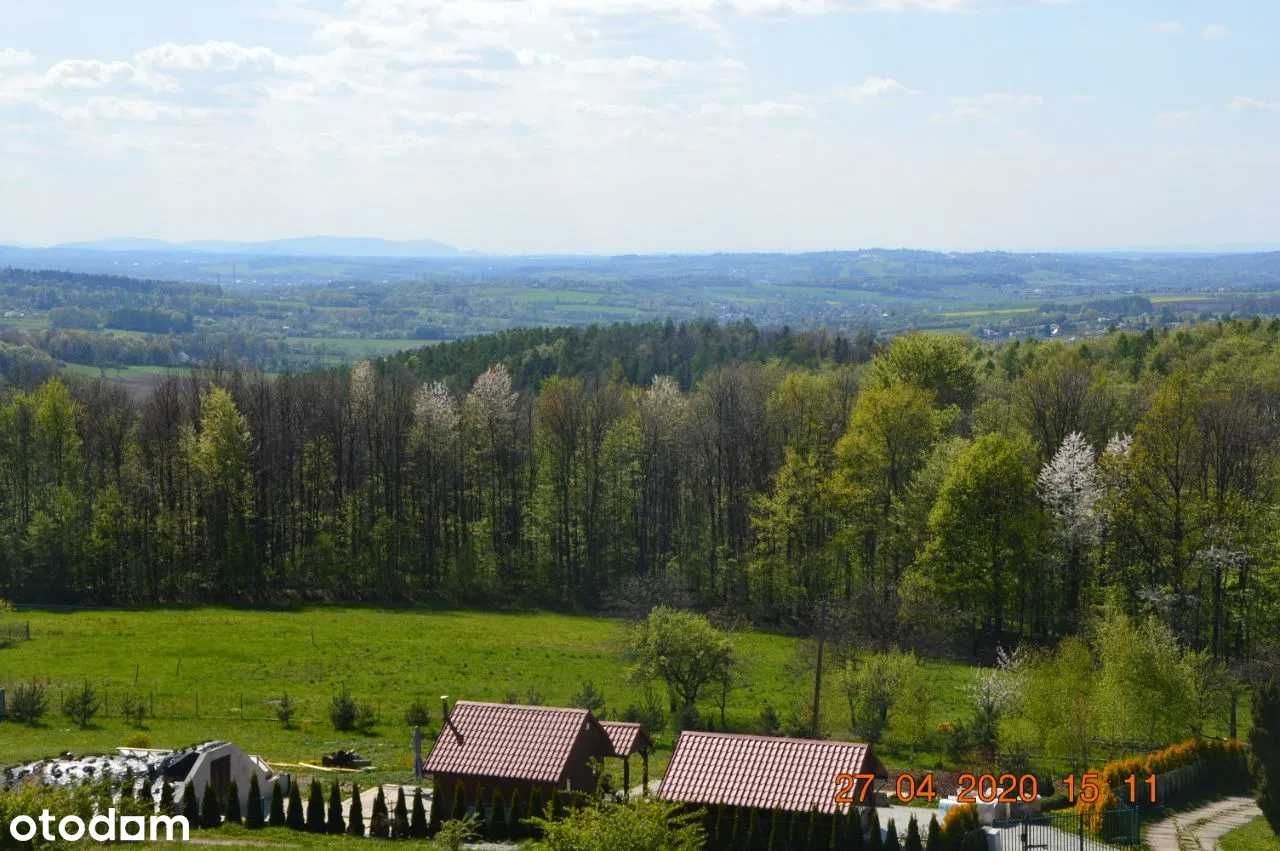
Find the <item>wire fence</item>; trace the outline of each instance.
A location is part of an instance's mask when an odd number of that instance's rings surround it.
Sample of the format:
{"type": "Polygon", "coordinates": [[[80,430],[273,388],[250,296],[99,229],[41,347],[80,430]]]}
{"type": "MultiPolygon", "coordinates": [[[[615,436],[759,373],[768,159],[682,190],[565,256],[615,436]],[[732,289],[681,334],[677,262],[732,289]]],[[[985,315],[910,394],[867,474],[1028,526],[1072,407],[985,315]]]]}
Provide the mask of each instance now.
{"type": "Polygon", "coordinates": [[[1138,808],[1122,806],[1100,813],[1097,832],[1090,830],[1086,816],[1073,810],[1028,814],[1015,819],[997,821],[992,825],[1000,834],[1000,851],[1103,851],[1110,848],[1139,848],[1141,844],[1141,820],[1138,808]]]}

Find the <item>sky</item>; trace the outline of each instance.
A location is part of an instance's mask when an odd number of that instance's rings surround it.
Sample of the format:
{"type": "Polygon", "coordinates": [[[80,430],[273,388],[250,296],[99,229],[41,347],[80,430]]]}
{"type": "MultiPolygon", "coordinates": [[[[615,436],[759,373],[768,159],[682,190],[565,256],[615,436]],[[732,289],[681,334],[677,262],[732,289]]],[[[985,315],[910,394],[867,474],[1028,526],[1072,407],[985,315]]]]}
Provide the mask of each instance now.
{"type": "Polygon", "coordinates": [[[48,0],[5,4],[0,32],[0,243],[34,244],[116,237],[255,240],[321,234],[433,240],[491,253],[774,251],[899,247],[940,249],[1075,250],[1280,245],[1280,3],[1251,0],[520,0],[234,0],[193,4],[160,0],[48,0]]]}

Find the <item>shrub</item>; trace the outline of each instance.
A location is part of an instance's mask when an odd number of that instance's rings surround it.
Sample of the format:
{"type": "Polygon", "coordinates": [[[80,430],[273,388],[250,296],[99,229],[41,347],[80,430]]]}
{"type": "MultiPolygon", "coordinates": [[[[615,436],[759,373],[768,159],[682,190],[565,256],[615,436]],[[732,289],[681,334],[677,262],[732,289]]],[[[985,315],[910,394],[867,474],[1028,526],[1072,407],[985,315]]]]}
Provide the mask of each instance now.
{"type": "Polygon", "coordinates": [[[936,815],[931,815],[928,829],[928,833],[925,839],[925,851],[942,851],[943,844],[942,830],[937,820],[936,815]]]}
{"type": "Polygon", "coordinates": [[[284,794],[281,788],[278,780],[273,780],[272,795],[270,803],[268,824],[273,827],[285,827],[287,823],[284,807],[284,794]]]}
{"type": "Polygon", "coordinates": [[[287,811],[285,819],[287,827],[294,830],[301,831],[306,830],[306,823],[300,790],[297,782],[290,782],[287,811]]]}
{"type": "Polygon", "coordinates": [[[409,838],[410,830],[408,810],[403,787],[399,787],[398,794],[393,814],[391,826],[391,838],[396,839],[402,839],[409,838]]]}
{"type": "Polygon", "coordinates": [[[212,783],[206,783],[200,806],[200,817],[199,822],[201,827],[210,828],[216,828],[220,826],[222,819],[222,808],[214,787],[212,783]]]}
{"type": "Polygon", "coordinates": [[[377,715],[373,705],[365,701],[359,701],[356,705],[354,718],[352,724],[355,730],[365,735],[369,735],[374,727],[377,720],[377,715]]]}
{"type": "Polygon", "coordinates": [[[903,851],[925,851],[920,836],[917,818],[913,814],[909,821],[905,842],[903,847],[903,851]]]}
{"type": "Polygon", "coordinates": [[[341,685],[330,700],[329,716],[334,729],[340,731],[350,731],[355,729],[357,713],[356,701],[351,697],[345,685],[341,685]]]}
{"type": "Polygon", "coordinates": [[[882,851],[884,844],[876,807],[869,808],[868,829],[868,851],[882,851]]]}
{"type": "Polygon", "coordinates": [[[968,837],[978,831],[981,825],[976,806],[972,804],[963,804],[949,810],[943,822],[940,832],[943,847],[957,851],[961,851],[968,837]]]}
{"type": "Polygon", "coordinates": [[[130,748],[140,748],[144,749],[152,747],[152,741],[148,735],[140,733],[127,736],[124,740],[124,746],[130,748]]]}
{"type": "Polygon", "coordinates": [[[96,691],[90,683],[86,680],[80,688],[69,693],[63,699],[62,712],[82,729],[86,729],[101,707],[96,691]]]}
{"type": "Polygon", "coordinates": [[[543,705],[545,701],[541,692],[534,687],[530,687],[526,695],[525,700],[525,705],[536,706],[543,705]]]}
{"type": "Polygon", "coordinates": [[[346,834],[352,836],[364,836],[365,830],[362,803],[358,784],[353,784],[352,793],[352,804],[349,812],[346,828],[346,834]]]}
{"type": "Polygon", "coordinates": [[[245,818],[245,825],[247,829],[255,830],[264,827],[263,805],[259,780],[256,772],[251,775],[247,799],[245,818]]]}
{"type": "Polygon", "coordinates": [[[285,729],[293,729],[293,720],[297,710],[296,704],[285,691],[276,703],[275,710],[275,714],[277,719],[285,729]]]}
{"type": "Polygon", "coordinates": [[[308,832],[319,833],[325,833],[325,813],[323,789],[319,780],[313,778],[311,782],[307,804],[305,827],[308,832]]]}
{"type": "Polygon", "coordinates": [[[604,714],[606,707],[605,699],[603,695],[590,680],[584,680],[581,684],[577,693],[573,695],[570,702],[572,706],[589,710],[595,717],[600,717],[604,714]]]}
{"type": "Polygon", "coordinates": [[[229,786],[225,818],[228,823],[240,824],[242,821],[242,815],[238,785],[236,781],[232,779],[229,786]]]}
{"type": "Polygon", "coordinates": [[[666,728],[667,718],[666,711],[661,699],[653,688],[647,684],[642,693],[642,701],[639,705],[629,704],[623,715],[623,719],[630,722],[641,723],[652,735],[666,728]]]}
{"type": "Polygon", "coordinates": [[[410,831],[410,837],[417,839],[422,839],[427,837],[429,830],[421,788],[417,788],[414,793],[410,831]]]}
{"type": "Polygon", "coordinates": [[[128,692],[121,698],[121,715],[130,725],[136,728],[141,728],[146,715],[146,705],[142,697],[135,692],[128,692]]]}
{"type": "Polygon", "coordinates": [[[160,814],[165,814],[170,815],[175,814],[173,787],[169,780],[165,780],[162,785],[158,807],[160,814]]]}
{"type": "Polygon", "coordinates": [[[1280,834],[1280,687],[1273,681],[1255,689],[1251,700],[1253,723],[1249,736],[1251,751],[1249,766],[1255,783],[1257,802],[1273,831],[1280,834]]]}
{"type": "Polygon", "coordinates": [[[373,804],[369,828],[369,836],[379,838],[387,838],[389,834],[389,828],[388,811],[383,790],[380,786],[373,804]]]}
{"type": "Polygon", "coordinates": [[[675,717],[674,721],[677,731],[692,730],[697,730],[700,726],[699,714],[695,706],[689,705],[680,710],[675,717]]]}
{"type": "Polygon", "coordinates": [[[48,710],[47,690],[44,684],[33,679],[27,683],[22,683],[16,686],[10,698],[8,713],[13,720],[35,726],[48,710]]]}
{"type": "Polygon", "coordinates": [[[426,727],[430,725],[431,719],[431,715],[430,710],[426,702],[420,698],[412,701],[406,709],[405,714],[405,721],[407,726],[411,727],[426,727]]]}
{"type": "Polygon", "coordinates": [[[766,735],[776,735],[781,727],[781,722],[778,713],[771,703],[766,703],[761,710],[759,720],[761,732],[766,735]]]}
{"type": "Polygon", "coordinates": [[[191,827],[200,827],[200,813],[199,806],[193,784],[189,780],[184,787],[182,803],[182,813],[191,827]]]}
{"type": "Polygon", "coordinates": [[[437,847],[451,851],[457,851],[466,843],[476,839],[479,835],[473,820],[451,819],[442,823],[434,838],[434,843],[437,847]]]}
{"type": "Polygon", "coordinates": [[[537,817],[530,821],[543,835],[538,847],[551,851],[574,851],[578,849],[649,848],[667,851],[694,851],[703,847],[706,841],[705,831],[699,820],[701,812],[681,813],[680,806],[651,799],[638,799],[625,803],[601,802],[573,810],[560,820],[537,817]]]}
{"type": "Polygon", "coordinates": [[[331,785],[327,818],[325,826],[325,832],[334,835],[340,835],[344,833],[345,827],[342,811],[340,784],[335,780],[331,785]]]}
{"type": "Polygon", "coordinates": [[[891,817],[887,823],[885,842],[884,846],[887,851],[901,851],[901,847],[898,836],[895,822],[891,817]]]}

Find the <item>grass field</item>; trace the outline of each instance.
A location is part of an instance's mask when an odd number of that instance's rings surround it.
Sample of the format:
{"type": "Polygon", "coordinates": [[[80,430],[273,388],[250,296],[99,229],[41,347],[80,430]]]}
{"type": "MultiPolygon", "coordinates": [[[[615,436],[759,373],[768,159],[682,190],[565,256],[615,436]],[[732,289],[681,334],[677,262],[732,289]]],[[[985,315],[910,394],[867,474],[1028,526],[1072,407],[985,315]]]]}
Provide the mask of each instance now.
{"type": "MultiPolygon", "coordinates": [[[[425,700],[438,724],[440,694],[456,699],[503,700],[512,695],[524,702],[533,691],[548,705],[568,705],[584,681],[591,681],[607,700],[606,717],[620,717],[628,705],[640,703],[641,688],[629,681],[621,652],[626,626],[616,620],[545,613],[524,614],[324,607],[292,612],[247,611],[219,608],[126,611],[22,612],[6,620],[30,621],[32,638],[0,651],[0,688],[36,678],[50,682],[50,712],[38,728],[0,722],[0,764],[70,752],[104,752],[142,735],[155,747],[174,747],[208,739],[228,739],[273,762],[308,763],[339,747],[354,747],[376,764],[369,782],[405,782],[412,774],[404,709],[414,697],[425,700]],[[376,707],[380,720],[371,736],[335,732],[328,721],[328,703],[339,684],[376,707]],[[108,711],[87,730],[76,729],[58,710],[61,692],[88,679],[105,699],[108,711]],[[138,732],[119,717],[120,700],[130,690],[140,694],[156,715],[138,732]],[[294,729],[285,729],[275,720],[274,703],[286,692],[300,706],[294,729]]],[[[766,702],[782,715],[811,695],[812,682],[793,673],[798,640],[759,632],[739,632],[732,637],[742,665],[741,683],[727,702],[726,722],[732,729],[753,730],[766,702]]],[[[963,717],[964,690],[973,673],[963,665],[929,662],[942,696],[934,710],[938,722],[963,717]]],[[[848,737],[848,713],[834,684],[829,681],[823,715],[833,737],[848,737]]],[[[891,764],[933,765],[937,754],[911,754],[889,743],[880,750],[891,764]]],[[[655,778],[668,760],[673,734],[663,732],[652,768],[655,778]]],[[[720,726],[710,701],[702,709],[720,726]]]]}
{"type": "Polygon", "coordinates": [[[1257,817],[1248,823],[1229,832],[1220,838],[1220,846],[1223,851],[1280,851],[1280,838],[1272,831],[1264,817],[1257,817]]]}

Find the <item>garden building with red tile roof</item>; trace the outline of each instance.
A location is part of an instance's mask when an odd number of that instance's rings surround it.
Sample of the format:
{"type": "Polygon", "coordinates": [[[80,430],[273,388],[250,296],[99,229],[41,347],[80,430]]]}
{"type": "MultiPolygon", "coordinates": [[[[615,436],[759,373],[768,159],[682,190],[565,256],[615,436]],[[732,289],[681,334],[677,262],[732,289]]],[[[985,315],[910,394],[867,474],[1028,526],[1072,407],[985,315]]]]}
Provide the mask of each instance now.
{"type": "Polygon", "coordinates": [[[657,794],[658,798],[703,811],[708,849],[747,849],[759,847],[798,849],[860,848],[851,835],[865,830],[866,807],[875,803],[875,779],[888,776],[868,744],[694,731],[681,733],[657,794]],[[858,806],[836,803],[837,791],[846,791],[858,806]],[[851,787],[836,778],[841,775],[864,776],[851,787]]]}
{"type": "Polygon", "coordinates": [[[436,822],[474,812],[487,815],[496,803],[509,808],[514,800],[522,813],[534,799],[544,806],[555,793],[592,793],[597,787],[599,766],[605,757],[624,757],[644,746],[647,761],[648,736],[640,726],[598,721],[587,709],[459,701],[445,714],[440,733],[421,769],[433,779],[432,820],[436,822]]]}

